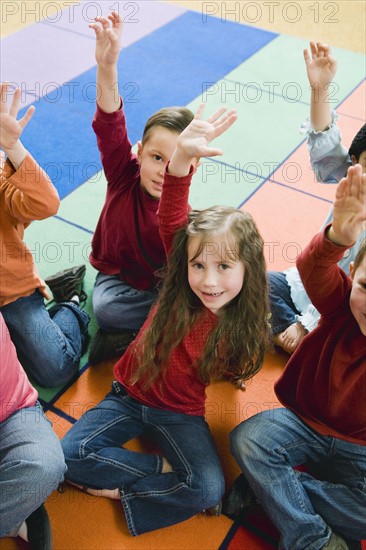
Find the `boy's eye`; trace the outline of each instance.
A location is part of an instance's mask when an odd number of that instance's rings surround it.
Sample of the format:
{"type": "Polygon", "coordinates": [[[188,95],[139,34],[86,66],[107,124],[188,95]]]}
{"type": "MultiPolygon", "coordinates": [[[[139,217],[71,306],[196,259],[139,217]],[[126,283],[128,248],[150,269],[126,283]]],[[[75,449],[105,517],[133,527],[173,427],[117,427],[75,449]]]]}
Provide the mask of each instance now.
{"type": "Polygon", "coordinates": [[[154,160],[158,161],[156,162],[161,162],[163,160],[161,156],[157,155],[154,155],[154,160]]]}

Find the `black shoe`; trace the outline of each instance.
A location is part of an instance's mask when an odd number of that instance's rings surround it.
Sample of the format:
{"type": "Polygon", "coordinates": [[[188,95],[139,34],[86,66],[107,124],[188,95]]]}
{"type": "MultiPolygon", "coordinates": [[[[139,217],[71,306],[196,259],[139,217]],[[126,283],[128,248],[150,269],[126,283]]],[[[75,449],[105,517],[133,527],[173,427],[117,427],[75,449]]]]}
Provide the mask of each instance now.
{"type": "Polygon", "coordinates": [[[51,528],[47,512],[43,504],[34,511],[25,521],[27,526],[29,543],[32,550],[52,550],[52,535],[51,528]]]}
{"type": "Polygon", "coordinates": [[[82,290],[82,286],[85,275],[86,267],[85,265],[81,265],[72,268],[66,269],[46,278],[45,281],[51,290],[53,294],[54,299],[56,302],[69,301],[76,295],[80,297],[81,301],[86,299],[86,295],[82,290]]]}
{"type": "Polygon", "coordinates": [[[204,513],[208,516],[220,516],[222,512],[222,502],[220,499],[220,502],[216,505],[204,510],[204,513]]]}
{"type": "Polygon", "coordinates": [[[235,518],[239,517],[244,510],[256,502],[257,502],[256,498],[247,481],[243,474],[240,474],[234,482],[231,488],[227,497],[224,502],[222,512],[226,515],[231,518],[235,518]]]}
{"type": "Polygon", "coordinates": [[[108,332],[102,329],[98,329],[98,330],[91,342],[91,347],[89,355],[89,364],[94,365],[117,356],[121,357],[129,345],[135,338],[139,331],[127,330],[123,330],[112,332],[108,332]]]}

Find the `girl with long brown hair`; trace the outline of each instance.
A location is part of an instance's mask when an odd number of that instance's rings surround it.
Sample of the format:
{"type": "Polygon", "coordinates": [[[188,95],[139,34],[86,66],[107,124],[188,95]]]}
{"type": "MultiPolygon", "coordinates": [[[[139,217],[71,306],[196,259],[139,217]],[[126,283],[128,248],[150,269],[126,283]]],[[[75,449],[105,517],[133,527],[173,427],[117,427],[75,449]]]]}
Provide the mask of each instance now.
{"type": "Polygon", "coordinates": [[[221,108],[204,122],[202,105],[189,125],[179,136],[176,148],[165,170],[163,189],[158,212],[159,227],[168,258],[167,272],[160,296],[138,336],[115,366],[112,390],[101,403],[87,413],[73,426],[62,442],[68,468],[68,479],[93,494],[121,499],[130,533],[136,535],[180,522],[203,510],[218,506],[224,491],[224,478],[214,442],[204,417],[205,389],[210,379],[225,376],[241,381],[251,377],[260,369],[269,340],[266,276],[262,239],[250,215],[234,208],[214,207],[201,211],[188,211],[188,196],[191,179],[199,158],[220,155],[222,151],[209,145],[212,140],[227,130],[236,121],[236,112],[221,108]],[[145,431],[160,449],[162,455],[132,452],[122,446],[145,431]]]}

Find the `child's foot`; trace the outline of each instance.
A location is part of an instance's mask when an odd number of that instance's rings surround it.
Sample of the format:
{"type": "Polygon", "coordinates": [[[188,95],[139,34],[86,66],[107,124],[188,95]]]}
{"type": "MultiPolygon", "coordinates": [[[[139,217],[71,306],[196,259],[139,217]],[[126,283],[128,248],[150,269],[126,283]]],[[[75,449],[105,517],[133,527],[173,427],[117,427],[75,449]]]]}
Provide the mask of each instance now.
{"type": "Polygon", "coordinates": [[[244,474],[240,474],[234,482],[224,502],[222,510],[223,514],[233,519],[237,518],[247,508],[256,502],[256,498],[245,477],[244,474]]]}
{"type": "Polygon", "coordinates": [[[52,550],[52,536],[50,524],[47,512],[43,504],[34,511],[25,521],[27,534],[25,535],[20,532],[18,535],[28,541],[32,550],[52,550]]]}
{"type": "Polygon", "coordinates": [[[274,344],[281,348],[288,353],[291,354],[295,351],[298,346],[303,338],[308,332],[305,328],[300,322],[296,322],[289,326],[286,330],[281,333],[276,334],[273,338],[274,344]]]}
{"type": "Polygon", "coordinates": [[[85,275],[86,267],[85,265],[75,266],[75,267],[66,269],[46,278],[45,281],[49,287],[53,294],[54,299],[56,302],[71,301],[75,300],[78,303],[87,299],[86,293],[82,290],[82,286],[85,275]]]}

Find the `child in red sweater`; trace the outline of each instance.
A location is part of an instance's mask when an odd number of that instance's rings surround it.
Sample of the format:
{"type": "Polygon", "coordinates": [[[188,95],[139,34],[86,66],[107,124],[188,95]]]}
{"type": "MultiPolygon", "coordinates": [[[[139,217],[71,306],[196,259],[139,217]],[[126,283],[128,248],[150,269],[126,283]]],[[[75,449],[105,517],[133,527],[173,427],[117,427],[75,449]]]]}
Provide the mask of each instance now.
{"type": "Polygon", "coordinates": [[[163,175],[166,162],[170,160],[180,134],[193,118],[193,113],[187,108],[173,107],[160,110],[147,121],[136,156],[132,151],[131,144],[128,138],[122,100],[119,93],[117,64],[119,56],[123,23],[121,17],[114,11],[108,18],[96,17],[96,23],[89,25],[96,33],[97,84],[98,94],[96,113],[93,122],[107,183],[106,199],[93,237],[90,261],[93,267],[98,270],[93,295],[93,309],[99,329],[92,342],[89,358],[90,364],[95,364],[114,356],[122,354],[142,326],[157,295],[158,278],[156,272],[165,264],[166,256],[159,233],[156,215],[162,190],[163,175]]]}
{"type": "Polygon", "coordinates": [[[161,294],[136,339],[115,366],[112,390],[101,403],[81,417],[66,435],[62,442],[68,468],[68,479],[93,494],[121,499],[130,533],[136,535],[183,521],[201,511],[218,506],[224,490],[224,479],[216,448],[205,419],[205,389],[211,378],[228,374],[230,378],[244,380],[253,376],[261,367],[270,336],[263,241],[250,214],[236,209],[216,206],[202,211],[187,212],[189,189],[193,171],[199,157],[221,154],[220,150],[209,146],[210,141],[220,135],[232,125],[236,118],[235,111],[224,116],[225,109],[221,109],[205,121],[201,120],[203,105],[191,123],[179,136],[176,148],[166,169],[158,216],[160,231],[168,255],[168,269],[161,294]],[[160,449],[162,455],[131,452],[122,445],[146,431],[160,449]]]}
{"type": "MultiPolygon", "coordinates": [[[[261,413],[240,424],[231,435],[232,451],[254,493],[281,534],[279,549],[288,550],[352,549],[361,547],[358,541],[366,537],[366,426],[365,403],[366,375],[366,239],[362,241],[349,278],[337,264],[346,250],[354,245],[365,224],[366,216],[366,174],[362,174],[362,166],[358,164],[348,169],[347,176],[341,180],[337,188],[332,223],[313,239],[296,261],[306,291],[321,315],[317,328],[305,337],[287,364],[282,375],[275,385],[276,394],[285,407],[261,413]],[[308,473],[298,471],[293,468],[308,461],[314,462],[323,473],[318,480],[308,473]]],[[[242,478],[236,481],[228,499],[227,512],[234,515],[241,509],[245,495],[240,487],[245,485],[242,478]]]]}

